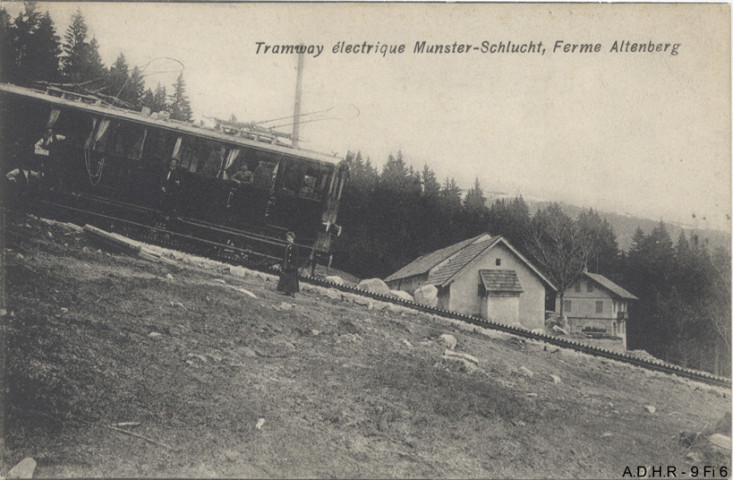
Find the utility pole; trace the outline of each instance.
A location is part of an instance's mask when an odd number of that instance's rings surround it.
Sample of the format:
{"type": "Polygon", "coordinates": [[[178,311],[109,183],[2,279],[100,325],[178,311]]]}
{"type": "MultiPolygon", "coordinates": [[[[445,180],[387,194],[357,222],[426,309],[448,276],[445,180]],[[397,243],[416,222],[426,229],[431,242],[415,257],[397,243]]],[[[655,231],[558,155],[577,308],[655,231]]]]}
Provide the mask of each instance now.
{"type": "Polygon", "coordinates": [[[295,98],[293,121],[292,144],[293,147],[298,147],[301,103],[302,87],[302,79],[304,58],[304,54],[300,53],[298,56],[297,71],[295,98]]]}

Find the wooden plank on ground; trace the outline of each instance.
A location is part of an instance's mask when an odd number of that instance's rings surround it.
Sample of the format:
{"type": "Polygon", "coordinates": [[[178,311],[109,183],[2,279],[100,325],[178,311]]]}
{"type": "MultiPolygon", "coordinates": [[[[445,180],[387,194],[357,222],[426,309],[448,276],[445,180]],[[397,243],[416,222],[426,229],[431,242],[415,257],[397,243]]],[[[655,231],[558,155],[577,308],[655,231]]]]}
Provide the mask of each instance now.
{"type": "Polygon", "coordinates": [[[91,225],[84,225],[84,232],[92,236],[100,239],[118,247],[120,247],[126,250],[134,253],[138,253],[141,251],[141,247],[134,241],[118,234],[107,232],[91,225]]]}

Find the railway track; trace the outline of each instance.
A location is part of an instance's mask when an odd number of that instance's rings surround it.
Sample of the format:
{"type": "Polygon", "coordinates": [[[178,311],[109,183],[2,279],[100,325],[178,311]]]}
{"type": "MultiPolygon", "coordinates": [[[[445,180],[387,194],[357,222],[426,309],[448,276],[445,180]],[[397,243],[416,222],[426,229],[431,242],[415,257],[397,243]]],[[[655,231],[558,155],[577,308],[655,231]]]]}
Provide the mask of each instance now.
{"type": "MultiPolygon", "coordinates": [[[[268,273],[275,273],[271,266],[280,259],[272,254],[257,251],[257,244],[267,243],[268,247],[284,247],[284,242],[273,241],[260,235],[225,229],[196,222],[196,232],[209,228],[216,231],[215,238],[224,238],[228,235],[242,237],[248,242],[216,241],[170,230],[160,223],[144,223],[140,217],[133,220],[108,213],[103,213],[49,200],[42,200],[39,205],[43,210],[43,216],[51,215],[60,220],[91,224],[100,228],[106,228],[138,240],[205,256],[212,259],[242,266],[268,273]]],[[[308,283],[404,307],[426,313],[494,330],[607,359],[613,360],[651,370],[690,379],[718,387],[731,388],[731,379],[658,361],[649,360],[585,344],[572,340],[528,330],[521,327],[486,320],[480,317],[454,312],[387,295],[371,292],[347,285],[341,285],[310,275],[300,275],[301,280],[308,283]]],[[[117,208],[124,210],[118,203],[117,208]]]]}

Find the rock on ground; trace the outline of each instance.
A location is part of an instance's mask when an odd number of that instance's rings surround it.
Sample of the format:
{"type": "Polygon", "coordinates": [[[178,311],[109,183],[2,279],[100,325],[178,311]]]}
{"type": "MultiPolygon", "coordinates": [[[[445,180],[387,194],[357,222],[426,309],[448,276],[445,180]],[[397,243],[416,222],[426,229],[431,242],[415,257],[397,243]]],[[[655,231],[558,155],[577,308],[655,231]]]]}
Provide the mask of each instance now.
{"type": "Polygon", "coordinates": [[[439,341],[445,344],[448,348],[448,349],[453,350],[455,349],[457,345],[457,341],[455,337],[453,335],[449,334],[441,334],[439,338],[439,341]]]}
{"type": "Polygon", "coordinates": [[[332,275],[333,276],[328,276],[324,279],[337,285],[343,285],[346,283],[342,278],[338,276],[332,275]]]}
{"type": "Polygon", "coordinates": [[[729,452],[731,451],[731,438],[721,434],[717,433],[710,436],[709,439],[710,443],[722,450],[722,451],[729,452]]]}
{"type": "Polygon", "coordinates": [[[21,479],[28,479],[32,478],[36,467],[36,461],[30,457],[26,457],[9,471],[6,477],[10,479],[16,478],[21,479]]]}
{"type": "Polygon", "coordinates": [[[363,280],[358,284],[358,288],[364,290],[375,293],[379,294],[388,295],[390,294],[390,290],[386,283],[380,279],[376,278],[372,278],[370,279],[363,280]]]}
{"type": "Polygon", "coordinates": [[[413,294],[416,302],[432,307],[436,307],[438,302],[437,293],[437,288],[433,285],[423,285],[415,290],[413,294]]]}
{"type": "Polygon", "coordinates": [[[414,301],[413,297],[408,293],[404,291],[398,290],[390,290],[390,294],[398,298],[409,301],[414,301]]]}

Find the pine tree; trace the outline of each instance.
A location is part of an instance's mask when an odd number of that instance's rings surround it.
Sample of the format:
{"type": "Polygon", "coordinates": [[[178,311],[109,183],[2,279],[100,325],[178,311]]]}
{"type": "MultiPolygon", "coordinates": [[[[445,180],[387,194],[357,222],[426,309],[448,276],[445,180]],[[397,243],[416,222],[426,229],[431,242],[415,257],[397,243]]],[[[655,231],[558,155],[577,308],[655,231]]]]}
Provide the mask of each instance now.
{"type": "Polygon", "coordinates": [[[12,31],[11,16],[4,7],[0,6],[0,44],[6,47],[0,49],[0,81],[7,82],[12,80],[14,69],[14,46],[12,41],[14,32],[12,31]]]}
{"type": "Polygon", "coordinates": [[[56,79],[58,71],[60,47],[59,38],[56,34],[54,25],[47,11],[44,15],[37,11],[35,2],[25,2],[23,11],[16,18],[9,30],[10,37],[7,49],[12,58],[13,67],[9,73],[10,79],[16,83],[25,84],[40,80],[51,81],[56,79]]]}
{"type": "Polygon", "coordinates": [[[618,255],[618,245],[615,234],[610,224],[595,211],[592,209],[580,213],[577,220],[579,227],[584,233],[590,237],[592,243],[588,261],[588,269],[593,272],[608,275],[614,273],[618,255]]]}
{"type": "Polygon", "coordinates": [[[437,179],[435,172],[430,169],[427,164],[424,164],[422,175],[423,195],[427,197],[437,197],[440,193],[441,188],[440,184],[437,179]]]}
{"type": "Polygon", "coordinates": [[[446,200],[446,204],[452,208],[460,208],[461,202],[461,190],[458,186],[454,178],[446,178],[442,188],[441,193],[442,197],[446,200]]]}
{"type": "Polygon", "coordinates": [[[123,94],[126,101],[138,108],[142,106],[142,101],[145,94],[145,83],[140,68],[135,66],[130,74],[128,87],[124,89],[123,94]]]}
{"type": "Polygon", "coordinates": [[[65,34],[63,48],[64,56],[62,59],[62,70],[66,78],[74,82],[81,81],[83,65],[83,59],[86,48],[86,38],[88,33],[88,29],[85,21],[80,9],[76,9],[78,10],[72,15],[71,22],[65,34]]]}
{"type": "Polygon", "coordinates": [[[149,108],[152,112],[152,108],[154,103],[154,96],[153,91],[149,88],[148,87],[145,91],[143,96],[141,100],[142,106],[149,108]]]}
{"type": "Polygon", "coordinates": [[[86,52],[86,64],[84,65],[83,74],[87,80],[103,80],[107,73],[107,71],[102,61],[99,51],[99,46],[96,38],[92,38],[85,50],[86,52]]]}
{"type": "Polygon", "coordinates": [[[67,80],[76,83],[81,83],[103,79],[106,72],[98,51],[98,44],[95,38],[87,43],[88,27],[80,9],[72,15],[71,22],[64,37],[63,50],[64,54],[61,61],[62,65],[62,72],[67,80]]]}
{"type": "Polygon", "coordinates": [[[189,122],[192,118],[192,112],[188,98],[185,91],[185,83],[182,71],[173,87],[174,91],[170,98],[170,110],[172,119],[189,122]]]}
{"type": "Polygon", "coordinates": [[[474,215],[482,215],[486,210],[486,199],[480,186],[478,178],[476,178],[473,188],[469,189],[464,200],[464,206],[468,213],[474,215]]]}
{"type": "Polygon", "coordinates": [[[114,97],[124,100],[124,94],[123,89],[126,89],[129,79],[129,69],[124,54],[120,53],[115,61],[110,68],[107,81],[108,86],[105,89],[106,93],[114,97]]]}
{"type": "Polygon", "coordinates": [[[35,37],[33,58],[34,58],[32,73],[34,79],[49,81],[54,81],[58,79],[59,75],[59,67],[61,48],[60,39],[56,33],[55,27],[49,13],[45,12],[39,19],[38,26],[35,37]]]}
{"type": "Polygon", "coordinates": [[[406,187],[408,183],[408,170],[401,151],[398,151],[396,156],[389,154],[388,159],[383,168],[380,178],[380,184],[385,188],[395,191],[400,191],[406,187]]]}
{"type": "Polygon", "coordinates": [[[168,105],[167,98],[168,98],[165,86],[162,86],[159,82],[156,87],[155,93],[153,95],[153,102],[150,108],[154,112],[168,111],[168,105]]]}
{"type": "Polygon", "coordinates": [[[521,250],[526,251],[528,237],[530,230],[530,219],[529,208],[521,196],[510,200],[502,199],[496,200],[488,209],[486,219],[487,231],[492,234],[496,235],[500,234],[509,240],[513,245],[521,250]]]}

